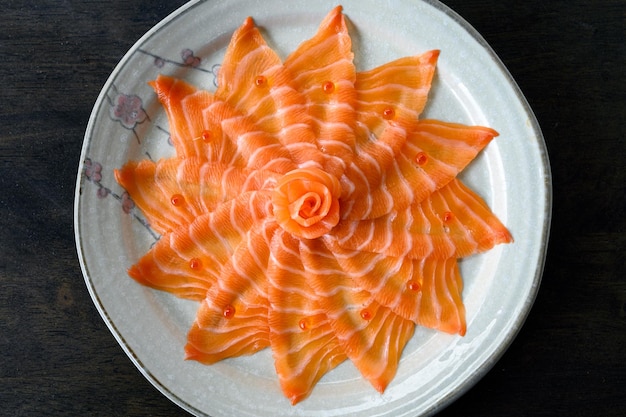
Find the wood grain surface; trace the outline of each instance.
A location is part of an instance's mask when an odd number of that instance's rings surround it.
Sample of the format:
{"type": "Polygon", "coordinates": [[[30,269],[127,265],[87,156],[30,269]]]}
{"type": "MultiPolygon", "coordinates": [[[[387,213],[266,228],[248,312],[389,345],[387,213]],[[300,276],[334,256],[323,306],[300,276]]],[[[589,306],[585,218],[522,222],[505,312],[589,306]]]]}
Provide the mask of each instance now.
{"type": "MultiPolygon", "coordinates": [[[[89,0],[4,0],[0,12],[0,274],[0,416],[183,416],[187,414],[159,393],[131,363],[104,324],[90,298],[81,273],[74,242],[73,221],[74,190],[84,131],[95,99],[115,65],[140,36],[182,4],[182,0],[115,0],[106,2],[89,0]]],[[[440,416],[626,416],[626,127],[626,2],[618,0],[449,0],[444,2],[471,23],[496,51],[524,92],[542,127],[551,159],[554,193],[552,229],[544,276],[537,300],[520,334],[492,370],[460,399],[441,412],[440,416]]]]}

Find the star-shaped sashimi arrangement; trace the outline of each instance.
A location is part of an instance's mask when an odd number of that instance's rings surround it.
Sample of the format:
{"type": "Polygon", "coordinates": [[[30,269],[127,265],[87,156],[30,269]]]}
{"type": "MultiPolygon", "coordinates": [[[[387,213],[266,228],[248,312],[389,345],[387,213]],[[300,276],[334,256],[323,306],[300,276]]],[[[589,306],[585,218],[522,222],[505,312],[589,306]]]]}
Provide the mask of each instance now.
{"type": "Polygon", "coordinates": [[[458,259],[512,241],[511,235],[482,200],[456,177],[497,134],[493,129],[418,118],[427,101],[439,51],[396,60],[368,71],[356,72],[343,10],[339,5],[324,18],[316,34],[283,60],[269,47],[250,17],[234,32],[218,76],[216,92],[203,91],[181,80],[162,75],[151,83],[166,111],[176,155],[158,162],[133,160],[117,171],[115,176],[162,237],[128,272],[137,282],[200,303],[185,349],[186,358],[207,364],[271,348],[281,390],[293,405],[308,396],[320,378],[347,358],[380,393],[394,377],[403,348],[418,325],[463,336],[466,326],[458,259]]]}

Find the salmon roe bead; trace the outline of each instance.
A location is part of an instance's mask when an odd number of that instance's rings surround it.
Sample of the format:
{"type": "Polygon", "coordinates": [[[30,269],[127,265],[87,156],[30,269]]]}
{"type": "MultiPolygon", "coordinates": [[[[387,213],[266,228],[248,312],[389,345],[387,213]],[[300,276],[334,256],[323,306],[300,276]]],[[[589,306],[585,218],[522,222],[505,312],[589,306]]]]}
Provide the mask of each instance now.
{"type": "Polygon", "coordinates": [[[382,113],[384,119],[389,120],[394,118],[395,114],[395,110],[392,108],[385,108],[382,113]]]}
{"type": "Polygon", "coordinates": [[[308,328],[308,324],[306,319],[301,319],[298,324],[299,328],[304,331],[305,330],[308,328]]]}
{"type": "Polygon", "coordinates": [[[267,80],[265,76],[261,75],[260,75],[256,77],[255,81],[254,81],[256,86],[259,87],[265,86],[267,84],[267,80]]]}
{"type": "Polygon", "coordinates": [[[189,267],[194,270],[198,270],[202,268],[202,262],[200,259],[196,258],[192,258],[189,262],[189,267]]]}
{"type": "Polygon", "coordinates": [[[442,219],[444,223],[448,223],[454,219],[454,214],[451,212],[448,211],[443,214],[442,219]]]}
{"type": "Polygon", "coordinates": [[[180,194],[173,194],[170,201],[173,206],[182,206],[185,202],[185,201],[184,197],[180,194]]]}
{"type": "Polygon", "coordinates": [[[223,316],[227,319],[231,319],[235,314],[235,307],[231,305],[227,305],[224,309],[223,312],[223,316]]]}
{"type": "Polygon", "coordinates": [[[426,153],[424,152],[418,152],[415,158],[416,163],[420,166],[423,166],[428,161],[428,157],[426,153]]]}
{"type": "Polygon", "coordinates": [[[325,81],[327,82],[323,83],[322,88],[325,93],[330,93],[334,92],[335,88],[335,84],[331,81],[325,81]]]}
{"type": "Polygon", "coordinates": [[[208,130],[204,130],[201,135],[201,139],[205,142],[210,142],[212,138],[212,132],[208,130]]]}

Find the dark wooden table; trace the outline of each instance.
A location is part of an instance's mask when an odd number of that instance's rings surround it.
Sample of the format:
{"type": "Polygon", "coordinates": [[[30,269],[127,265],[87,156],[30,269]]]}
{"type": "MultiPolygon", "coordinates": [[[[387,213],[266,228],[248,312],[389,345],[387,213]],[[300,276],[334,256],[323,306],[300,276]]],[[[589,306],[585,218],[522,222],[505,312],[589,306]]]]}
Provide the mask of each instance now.
{"type": "MultiPolygon", "coordinates": [[[[84,130],[97,94],[117,62],[141,35],[184,2],[180,0],[95,1],[91,0],[4,0],[0,12],[0,302],[0,414],[8,416],[165,416],[186,415],[145,380],[119,347],[95,309],[83,281],[74,244],[73,223],[74,189],[84,130]]],[[[522,88],[542,127],[552,163],[554,194],[553,221],[544,278],[534,307],[514,343],[486,377],[440,415],[446,416],[626,416],[626,75],[626,3],[621,0],[447,0],[447,4],[471,23],[491,44],[522,88]]]]}

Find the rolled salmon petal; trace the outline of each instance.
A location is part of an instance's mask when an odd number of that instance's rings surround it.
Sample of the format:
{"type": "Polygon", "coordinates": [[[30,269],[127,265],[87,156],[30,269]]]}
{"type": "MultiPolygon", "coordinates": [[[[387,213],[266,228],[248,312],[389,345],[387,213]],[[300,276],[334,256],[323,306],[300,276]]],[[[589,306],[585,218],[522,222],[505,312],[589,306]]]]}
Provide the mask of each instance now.
{"type": "Polygon", "coordinates": [[[303,264],[309,276],[309,280],[321,305],[330,321],[332,328],[344,351],[360,372],[378,392],[383,392],[396,373],[401,353],[414,331],[414,323],[399,316],[375,301],[370,293],[358,287],[354,281],[348,276],[349,272],[342,269],[332,252],[319,239],[312,241],[301,241],[300,250],[303,264]]]}
{"type": "Polygon", "coordinates": [[[307,275],[300,259],[299,248],[299,241],[284,232],[279,231],[272,240],[270,261],[267,274],[268,279],[270,307],[269,313],[270,341],[276,370],[283,393],[293,405],[307,398],[320,378],[347,358],[320,304],[309,284],[307,275]]]}

